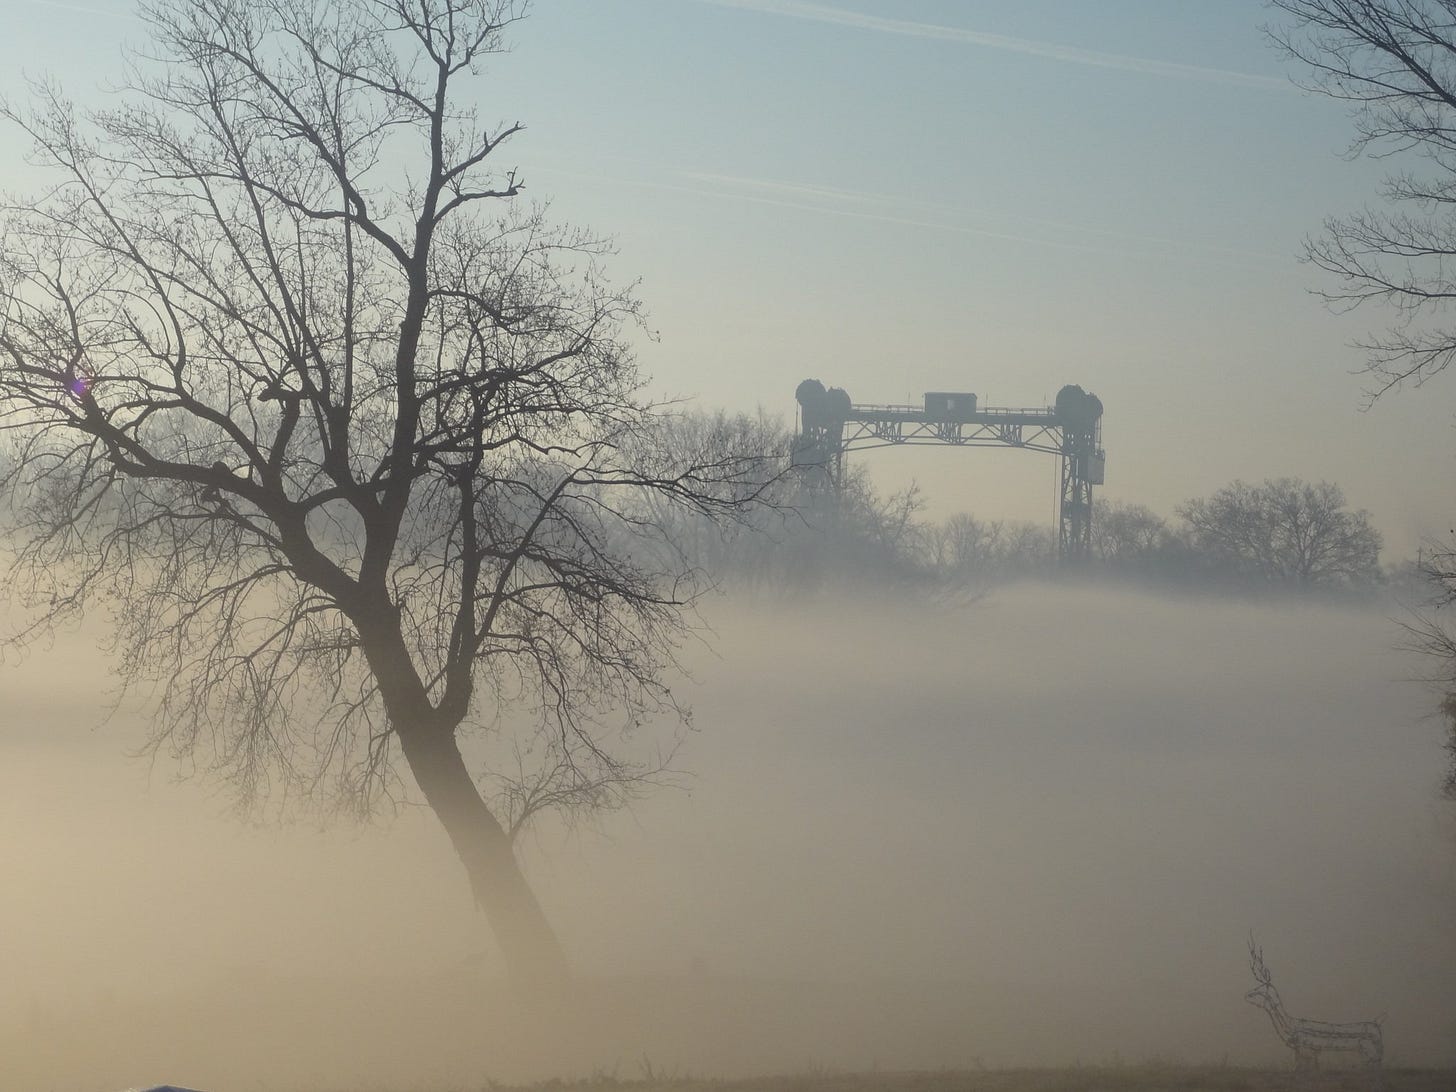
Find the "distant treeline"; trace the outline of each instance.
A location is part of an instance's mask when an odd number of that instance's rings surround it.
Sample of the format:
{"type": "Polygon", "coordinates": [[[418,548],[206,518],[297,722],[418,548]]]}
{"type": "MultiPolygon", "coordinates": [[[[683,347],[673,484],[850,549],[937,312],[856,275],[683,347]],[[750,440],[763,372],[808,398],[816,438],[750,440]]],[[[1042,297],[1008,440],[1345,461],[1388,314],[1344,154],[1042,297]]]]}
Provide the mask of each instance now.
{"type": "MultiPolygon", "coordinates": [[[[718,580],[734,583],[811,586],[840,580],[914,582],[956,593],[1029,577],[1068,576],[1058,562],[1055,527],[960,513],[938,522],[924,518],[925,501],[917,485],[887,494],[876,489],[863,464],[847,462],[840,482],[832,485],[821,470],[789,469],[787,457],[793,435],[780,421],[761,416],[696,413],[670,419],[663,443],[697,452],[764,452],[758,477],[764,504],[741,523],[727,527],[677,510],[663,513],[665,538],[718,580]]],[[[1166,517],[1140,504],[1098,499],[1094,503],[1091,557],[1081,569],[1085,575],[1176,588],[1357,596],[1396,589],[1420,597],[1425,580],[1413,562],[1381,568],[1381,537],[1366,511],[1350,509],[1338,484],[1277,477],[1256,484],[1237,481],[1205,497],[1190,499],[1166,517]]]]}

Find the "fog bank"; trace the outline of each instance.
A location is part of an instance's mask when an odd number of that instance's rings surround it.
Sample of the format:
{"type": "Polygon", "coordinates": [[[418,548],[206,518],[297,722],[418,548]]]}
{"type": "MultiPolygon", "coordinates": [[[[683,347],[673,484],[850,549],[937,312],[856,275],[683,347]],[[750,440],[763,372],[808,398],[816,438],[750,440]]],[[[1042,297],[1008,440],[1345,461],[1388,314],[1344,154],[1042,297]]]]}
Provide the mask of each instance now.
{"type": "Polygon", "coordinates": [[[718,1076],[819,1067],[929,1068],[1142,1060],[1277,1062],[1285,1056],[1262,1013],[1245,1004],[1248,930],[1255,930],[1290,1011],[1333,1021],[1385,1017],[1388,1059],[1397,1065],[1456,1062],[1456,821],[1436,796],[1443,758],[1429,694],[1406,679],[1418,671],[1383,614],[1328,607],[1263,607],[1023,585],[956,607],[846,593],[801,603],[710,603],[711,647],[687,649],[695,729],[682,753],[693,778],[590,831],[543,830],[522,847],[533,879],[583,979],[564,1009],[535,1010],[493,986],[498,964],[443,835],[428,814],[410,809],[386,827],[327,831],[238,825],[214,789],[120,757],[141,731],[124,717],[97,731],[106,678],[81,636],[0,675],[0,864],[8,881],[0,907],[0,1055],[20,1067],[16,1087],[110,1088],[165,1078],[207,1087],[334,1087],[507,1079],[655,1069],[718,1076]]]}

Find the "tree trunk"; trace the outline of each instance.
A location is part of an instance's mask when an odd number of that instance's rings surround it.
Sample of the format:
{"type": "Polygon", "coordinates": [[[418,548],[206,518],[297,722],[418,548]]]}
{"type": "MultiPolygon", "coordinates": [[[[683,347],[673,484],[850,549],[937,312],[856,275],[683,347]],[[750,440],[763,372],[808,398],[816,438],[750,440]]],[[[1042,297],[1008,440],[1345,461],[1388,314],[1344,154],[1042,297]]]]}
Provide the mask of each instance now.
{"type": "Polygon", "coordinates": [[[556,988],[569,976],[564,952],[516,860],[509,836],[482,798],[470,775],[452,735],[446,732],[414,729],[397,731],[404,754],[426,800],[442,824],[464,866],[477,903],[483,909],[505,960],[508,977],[514,986],[531,990],[556,988]]]}

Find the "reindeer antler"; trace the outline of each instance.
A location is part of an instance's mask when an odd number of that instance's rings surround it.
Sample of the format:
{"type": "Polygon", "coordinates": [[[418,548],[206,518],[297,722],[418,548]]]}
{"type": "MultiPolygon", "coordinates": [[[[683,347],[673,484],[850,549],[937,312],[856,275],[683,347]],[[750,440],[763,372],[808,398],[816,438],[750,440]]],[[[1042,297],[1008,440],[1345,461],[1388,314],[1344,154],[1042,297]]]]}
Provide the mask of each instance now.
{"type": "Polygon", "coordinates": [[[1257,944],[1254,936],[1251,930],[1249,937],[1249,948],[1251,963],[1251,969],[1257,981],[1267,985],[1272,984],[1272,975],[1264,963],[1261,946],[1257,944]]]}

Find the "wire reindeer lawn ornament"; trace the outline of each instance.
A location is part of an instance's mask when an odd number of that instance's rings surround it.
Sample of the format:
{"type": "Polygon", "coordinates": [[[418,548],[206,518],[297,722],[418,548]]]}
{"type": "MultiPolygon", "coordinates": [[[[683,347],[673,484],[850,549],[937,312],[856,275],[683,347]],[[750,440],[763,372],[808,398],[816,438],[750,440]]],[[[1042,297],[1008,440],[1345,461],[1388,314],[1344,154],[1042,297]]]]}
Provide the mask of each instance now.
{"type": "Polygon", "coordinates": [[[1278,1037],[1295,1053],[1297,1071],[1319,1069],[1320,1053],[1335,1052],[1355,1054],[1366,1067],[1374,1072],[1375,1085],[1379,1087],[1383,1050],[1382,1028],[1379,1020],[1344,1023],[1332,1023],[1291,1017],[1284,1008],[1262,956],[1262,950],[1251,935],[1249,942],[1251,968],[1258,985],[1246,993],[1245,1000],[1267,1011],[1278,1037]]]}

